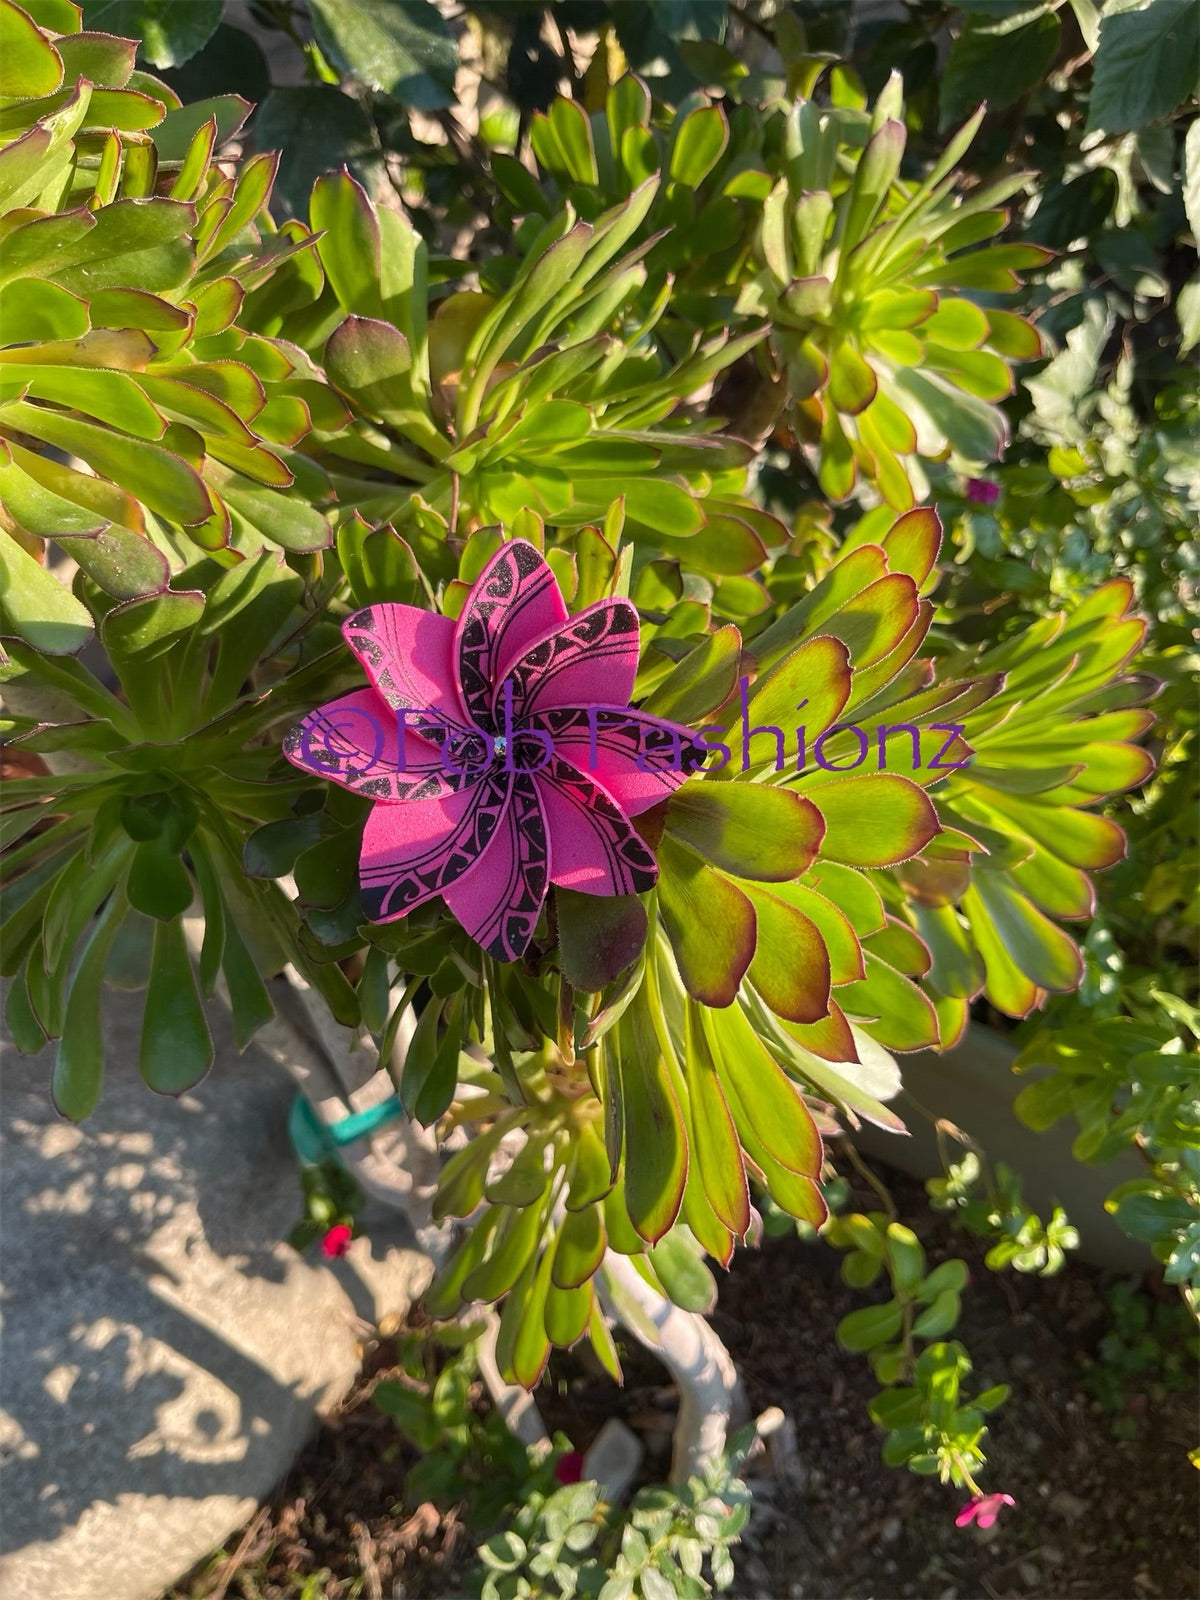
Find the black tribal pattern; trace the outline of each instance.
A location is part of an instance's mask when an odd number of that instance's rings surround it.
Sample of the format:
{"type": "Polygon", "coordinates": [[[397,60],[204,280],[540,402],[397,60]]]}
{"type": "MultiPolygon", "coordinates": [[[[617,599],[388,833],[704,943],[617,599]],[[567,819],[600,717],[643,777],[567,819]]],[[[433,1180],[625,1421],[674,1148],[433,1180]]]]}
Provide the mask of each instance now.
{"type": "Polygon", "coordinates": [[[411,855],[397,861],[386,857],[360,864],[360,887],[368,920],[379,922],[392,920],[453,885],[476,861],[493,838],[508,809],[512,785],[511,776],[497,773],[486,776],[471,792],[468,809],[450,834],[433,841],[423,856],[413,861],[411,855]]]}
{"type": "Polygon", "coordinates": [[[566,760],[581,771],[590,771],[593,736],[597,757],[602,751],[624,759],[659,782],[665,799],[678,786],[671,776],[682,771],[689,775],[703,766],[710,752],[696,747],[688,731],[663,722],[631,708],[604,707],[572,708],[546,710],[531,719],[531,726],[545,729],[566,760]]]}
{"type": "MultiPolygon", "coordinates": [[[[628,601],[603,600],[586,609],[526,652],[505,676],[513,684],[513,706],[515,715],[528,715],[535,711],[567,670],[576,665],[586,656],[590,665],[603,663],[604,659],[630,661],[636,670],[639,635],[639,615],[628,601]]],[[[495,707],[499,715],[502,684],[496,690],[495,707]]]]}
{"type": "Polygon", "coordinates": [[[546,609],[547,601],[559,595],[552,571],[533,547],[520,540],[506,545],[494,556],[486,582],[476,583],[460,619],[457,632],[458,670],[464,706],[474,725],[489,732],[499,731],[492,706],[498,666],[504,654],[505,640],[513,624],[546,609]]]}
{"type": "Polygon", "coordinates": [[[599,847],[613,879],[619,883],[624,881],[623,867],[628,874],[633,893],[641,893],[653,888],[658,878],[658,865],[653,852],[632,826],[626,816],[604,790],[569,763],[556,755],[539,775],[539,781],[551,786],[572,808],[577,819],[585,822],[599,847]]]}
{"type": "Polygon", "coordinates": [[[467,928],[473,938],[495,959],[512,962],[524,954],[532,939],[550,880],[550,849],[545,820],[535,784],[528,775],[519,773],[513,778],[510,797],[499,823],[500,834],[492,845],[493,852],[506,849],[510,861],[507,887],[481,921],[467,928]]]}
{"type": "MultiPolygon", "coordinates": [[[[445,769],[439,746],[445,739],[430,734],[414,720],[414,729],[430,742],[428,753],[418,745],[408,745],[403,771],[384,755],[384,730],[376,719],[336,703],[314,710],[288,732],[282,744],[285,754],[305,769],[325,776],[351,791],[385,802],[422,800],[455,793],[471,781],[471,773],[456,774],[445,769]]],[[[458,757],[455,763],[465,768],[471,763],[458,757]]]]}

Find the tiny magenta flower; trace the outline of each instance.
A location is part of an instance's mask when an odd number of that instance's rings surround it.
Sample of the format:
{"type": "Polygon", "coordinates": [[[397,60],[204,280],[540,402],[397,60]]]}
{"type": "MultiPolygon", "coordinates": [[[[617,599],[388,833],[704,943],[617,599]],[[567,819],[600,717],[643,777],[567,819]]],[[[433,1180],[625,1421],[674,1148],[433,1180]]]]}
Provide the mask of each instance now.
{"type": "Polygon", "coordinates": [[[1001,489],[1000,485],[990,480],[971,477],[966,480],[966,499],[973,504],[983,506],[990,506],[997,502],[1001,494],[1001,489]]]}
{"type": "Polygon", "coordinates": [[[1015,1499],[1008,1494],[992,1493],[984,1495],[977,1496],[961,1509],[955,1519],[955,1525],[961,1528],[974,1522],[983,1529],[990,1528],[996,1521],[1002,1506],[1015,1506],[1015,1499]]]}
{"type": "Polygon", "coordinates": [[[343,627],[346,642],[365,670],[371,685],[312,712],[286,736],[284,752],[294,764],[373,800],[360,855],[360,883],[366,916],[389,923],[439,895],[472,938],[497,959],[511,961],[525,954],[551,883],[597,897],[641,893],[657,882],[658,861],[629,819],[667,797],[703,762],[689,730],[629,707],[638,665],[640,618],[628,599],[606,598],[570,616],[552,570],[534,545],[518,538],[503,544],[474,583],[457,621],[406,604],[378,603],[355,613],[343,627]]]}
{"type": "Polygon", "coordinates": [[[567,1451],[555,1462],[554,1473],[556,1481],[563,1486],[574,1484],[582,1480],[584,1465],[584,1456],[579,1451],[567,1451]]]}
{"type": "Polygon", "coordinates": [[[332,1259],[346,1255],[349,1249],[353,1235],[351,1227],[345,1224],[337,1224],[329,1229],[322,1238],[322,1249],[325,1256],[332,1259]]]}

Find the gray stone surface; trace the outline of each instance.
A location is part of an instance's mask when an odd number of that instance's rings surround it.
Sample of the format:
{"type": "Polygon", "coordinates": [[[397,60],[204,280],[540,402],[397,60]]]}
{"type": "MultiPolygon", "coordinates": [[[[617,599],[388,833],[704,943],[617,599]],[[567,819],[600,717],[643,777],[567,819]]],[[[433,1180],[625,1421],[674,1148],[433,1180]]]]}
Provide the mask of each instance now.
{"type": "Polygon", "coordinates": [[[322,1408],[341,1398],[356,1374],[360,1333],[387,1310],[404,1310],[430,1271],[397,1218],[376,1219],[342,1260],[302,1259],[281,1241],[299,1216],[299,1186],[285,1128],[292,1086],[276,1060],[254,1047],[238,1058],[222,1017],[214,1016],[218,1063],[203,1085],[178,1101],[153,1095],[136,1071],[138,1009],[117,995],[106,1019],[111,1072],[97,1113],[78,1129],[57,1117],[49,1100],[49,1054],[27,1061],[3,1042],[0,1294],[0,1595],[5,1600],[151,1600],[224,1539],[283,1476],[322,1408]]]}

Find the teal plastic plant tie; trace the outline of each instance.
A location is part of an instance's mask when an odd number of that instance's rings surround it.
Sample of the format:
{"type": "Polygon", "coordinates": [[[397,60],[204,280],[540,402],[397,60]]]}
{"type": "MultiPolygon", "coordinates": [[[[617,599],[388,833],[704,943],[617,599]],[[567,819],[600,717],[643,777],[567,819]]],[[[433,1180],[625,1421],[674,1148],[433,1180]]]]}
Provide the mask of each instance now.
{"type": "Polygon", "coordinates": [[[371,1108],[349,1115],[335,1124],[325,1124],[319,1119],[304,1095],[300,1094],[294,1099],[289,1117],[289,1134],[296,1153],[305,1164],[317,1165],[331,1157],[336,1158],[339,1148],[371,1134],[402,1113],[404,1107],[395,1093],[371,1108]]]}

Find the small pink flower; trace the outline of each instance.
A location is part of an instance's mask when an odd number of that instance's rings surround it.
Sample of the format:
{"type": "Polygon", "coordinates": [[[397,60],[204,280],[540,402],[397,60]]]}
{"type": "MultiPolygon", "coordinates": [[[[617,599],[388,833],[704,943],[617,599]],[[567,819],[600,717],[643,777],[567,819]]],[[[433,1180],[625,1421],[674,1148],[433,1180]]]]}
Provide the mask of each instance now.
{"type": "Polygon", "coordinates": [[[474,583],[457,621],[401,603],[377,603],[351,616],[342,632],[372,685],[311,712],[286,738],[283,751],[296,766],[373,799],[360,855],[360,883],[367,918],[389,923],[439,895],[472,938],[497,959],[511,961],[525,954],[551,883],[597,897],[642,893],[657,882],[658,861],[629,819],[669,796],[704,761],[688,730],[629,707],[638,665],[639,617],[627,599],[608,597],[570,616],[552,570],[534,546],[518,538],[503,544],[474,583]]]}
{"type": "Polygon", "coordinates": [[[1015,1506],[1015,1499],[1008,1494],[992,1493],[976,1497],[960,1510],[955,1519],[955,1526],[964,1527],[974,1522],[981,1528],[990,1528],[996,1521],[1001,1508],[1006,1505],[1010,1507],[1015,1506]]]}
{"type": "Polygon", "coordinates": [[[997,502],[1001,494],[1001,489],[1000,485],[989,480],[977,478],[969,478],[966,482],[966,498],[972,504],[982,506],[990,506],[997,502]]]}
{"type": "Polygon", "coordinates": [[[554,1468],[554,1475],[558,1483],[565,1486],[577,1483],[582,1480],[584,1465],[584,1456],[579,1451],[570,1451],[563,1454],[556,1462],[554,1468]]]}
{"type": "Polygon", "coordinates": [[[325,1256],[332,1259],[345,1256],[349,1249],[353,1236],[352,1228],[345,1224],[337,1224],[328,1230],[322,1238],[322,1249],[325,1256]]]}

